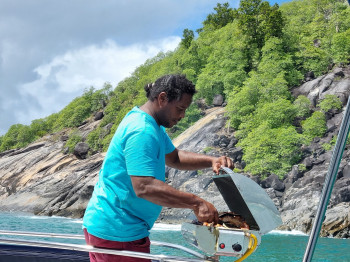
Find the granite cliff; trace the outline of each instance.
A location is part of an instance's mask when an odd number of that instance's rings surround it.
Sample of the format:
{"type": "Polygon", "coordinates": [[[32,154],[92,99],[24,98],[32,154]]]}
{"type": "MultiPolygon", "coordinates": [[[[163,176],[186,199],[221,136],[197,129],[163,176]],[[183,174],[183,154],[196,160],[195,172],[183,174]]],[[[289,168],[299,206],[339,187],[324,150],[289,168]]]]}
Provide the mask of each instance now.
{"type": "MultiPolygon", "coordinates": [[[[83,216],[84,211],[98,177],[98,173],[105,153],[99,153],[86,157],[85,153],[65,154],[65,146],[66,134],[64,130],[60,133],[52,134],[46,136],[25,148],[0,153],[0,211],[25,211],[40,215],[53,215],[79,218],[83,216]]],[[[280,228],[284,230],[300,230],[304,232],[309,232],[315,215],[324,180],[333,153],[322,148],[322,144],[328,142],[338,133],[343,114],[343,110],[327,113],[327,134],[322,138],[316,139],[308,146],[302,148],[303,158],[299,165],[293,166],[292,170],[281,179],[273,174],[263,180],[258,177],[250,177],[265,189],[280,211],[284,223],[280,228]]],[[[226,126],[227,119],[224,107],[214,107],[206,111],[206,116],[174,140],[174,144],[181,149],[213,155],[225,154],[233,159],[237,168],[243,168],[245,164],[242,160],[243,152],[240,148],[236,147],[237,141],[234,135],[234,131],[226,126]]],[[[346,146],[322,230],[322,236],[350,237],[350,149],[346,146]]],[[[350,88],[350,68],[338,68],[332,72],[315,79],[312,78],[292,91],[295,96],[302,94],[308,97],[314,105],[327,94],[336,94],[345,106],[349,96],[350,88]]],[[[214,203],[221,212],[228,209],[212,180],[212,173],[210,169],[199,171],[180,171],[166,168],[167,182],[175,188],[194,193],[214,203]]],[[[170,223],[177,223],[194,218],[190,210],[164,208],[158,221],[170,223]]],[[[96,127],[100,120],[92,120],[79,128],[83,137],[96,127]]]]}

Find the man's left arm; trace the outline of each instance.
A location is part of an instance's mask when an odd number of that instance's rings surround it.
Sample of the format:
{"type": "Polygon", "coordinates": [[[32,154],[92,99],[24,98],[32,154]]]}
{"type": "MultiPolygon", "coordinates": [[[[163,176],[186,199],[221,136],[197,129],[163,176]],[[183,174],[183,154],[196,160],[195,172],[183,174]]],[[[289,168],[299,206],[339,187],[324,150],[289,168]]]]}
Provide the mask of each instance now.
{"type": "Polygon", "coordinates": [[[166,164],[171,167],[182,170],[197,170],[212,167],[213,171],[218,174],[221,166],[226,167],[233,169],[234,165],[232,161],[229,157],[223,156],[218,157],[210,156],[182,150],[176,149],[170,153],[166,155],[166,164]]]}

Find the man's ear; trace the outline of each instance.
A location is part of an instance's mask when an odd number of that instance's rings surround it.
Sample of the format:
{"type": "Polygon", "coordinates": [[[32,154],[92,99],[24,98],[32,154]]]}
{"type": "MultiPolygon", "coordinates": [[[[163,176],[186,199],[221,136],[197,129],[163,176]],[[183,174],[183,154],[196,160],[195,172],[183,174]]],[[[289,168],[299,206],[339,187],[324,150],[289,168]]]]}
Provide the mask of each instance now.
{"type": "Polygon", "coordinates": [[[161,92],[158,96],[158,102],[160,106],[162,106],[168,103],[168,100],[166,92],[161,92]]]}

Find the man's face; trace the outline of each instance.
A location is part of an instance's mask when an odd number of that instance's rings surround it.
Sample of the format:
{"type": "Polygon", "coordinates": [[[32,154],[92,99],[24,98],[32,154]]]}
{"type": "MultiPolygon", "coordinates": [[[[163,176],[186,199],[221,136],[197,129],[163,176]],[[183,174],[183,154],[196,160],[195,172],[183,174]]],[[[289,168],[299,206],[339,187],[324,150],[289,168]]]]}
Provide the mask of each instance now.
{"type": "Polygon", "coordinates": [[[163,126],[167,128],[170,128],[177,124],[181,119],[185,117],[185,112],[186,110],[190,105],[192,101],[192,96],[188,94],[183,94],[180,100],[178,101],[174,100],[170,102],[166,102],[163,107],[162,107],[158,113],[158,115],[159,123],[163,126]]]}

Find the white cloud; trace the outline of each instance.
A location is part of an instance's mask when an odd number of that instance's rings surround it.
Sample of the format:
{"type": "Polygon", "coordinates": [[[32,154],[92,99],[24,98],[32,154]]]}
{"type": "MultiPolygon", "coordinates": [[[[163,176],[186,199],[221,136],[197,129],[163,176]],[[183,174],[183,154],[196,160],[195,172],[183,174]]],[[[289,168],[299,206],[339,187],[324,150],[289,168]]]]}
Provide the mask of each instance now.
{"type": "Polygon", "coordinates": [[[106,40],[102,45],[92,45],[76,50],[69,51],[52,59],[49,63],[43,64],[35,68],[34,70],[38,77],[35,81],[23,84],[19,88],[22,97],[30,97],[33,101],[27,106],[25,111],[18,112],[17,116],[20,122],[27,123],[36,118],[42,118],[54,112],[58,112],[73,99],[83,93],[84,89],[93,86],[97,89],[101,88],[105,82],[110,82],[114,87],[120,81],[131,74],[135,69],[149,58],[153,57],[161,51],[165,52],[176,48],[180,41],[180,37],[170,37],[159,40],[146,43],[135,44],[127,46],[121,46],[111,40],[106,40]]]}
{"type": "Polygon", "coordinates": [[[208,0],[127,0],[106,0],[102,1],[82,0],[69,1],[25,0],[1,0],[0,19],[0,135],[4,134],[10,126],[17,123],[28,124],[34,119],[43,117],[58,111],[66,105],[74,98],[82,93],[82,89],[94,85],[97,89],[106,81],[111,81],[114,85],[150,57],[162,49],[166,50],[173,49],[177,39],[168,36],[181,36],[185,28],[195,30],[201,27],[201,23],[208,13],[212,11],[218,1],[208,0]]]}

